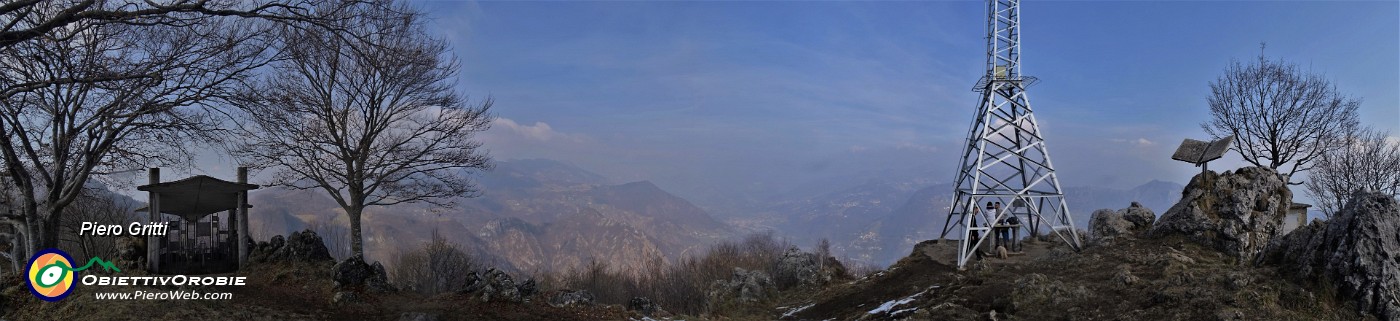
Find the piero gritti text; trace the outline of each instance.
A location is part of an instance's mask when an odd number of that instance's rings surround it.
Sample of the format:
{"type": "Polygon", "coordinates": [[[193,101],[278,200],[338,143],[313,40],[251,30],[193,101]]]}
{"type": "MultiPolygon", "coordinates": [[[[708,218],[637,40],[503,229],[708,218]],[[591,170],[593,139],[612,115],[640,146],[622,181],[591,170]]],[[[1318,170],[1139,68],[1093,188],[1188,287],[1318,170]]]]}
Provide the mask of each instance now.
{"type": "Polygon", "coordinates": [[[166,236],[168,229],[168,222],[155,222],[149,223],[133,222],[128,225],[112,224],[99,224],[95,222],[85,222],[81,223],[79,235],[108,236],[166,236]]]}

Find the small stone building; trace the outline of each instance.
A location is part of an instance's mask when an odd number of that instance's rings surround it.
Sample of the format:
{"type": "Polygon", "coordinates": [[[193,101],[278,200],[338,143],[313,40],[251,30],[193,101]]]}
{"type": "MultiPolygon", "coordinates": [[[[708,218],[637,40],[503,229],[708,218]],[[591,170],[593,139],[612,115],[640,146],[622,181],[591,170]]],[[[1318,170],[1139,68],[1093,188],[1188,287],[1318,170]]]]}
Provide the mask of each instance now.
{"type": "Polygon", "coordinates": [[[1307,224],[1307,212],[1311,205],[1302,203],[1292,203],[1287,214],[1285,216],[1279,235],[1285,234],[1294,230],[1307,224]]]}

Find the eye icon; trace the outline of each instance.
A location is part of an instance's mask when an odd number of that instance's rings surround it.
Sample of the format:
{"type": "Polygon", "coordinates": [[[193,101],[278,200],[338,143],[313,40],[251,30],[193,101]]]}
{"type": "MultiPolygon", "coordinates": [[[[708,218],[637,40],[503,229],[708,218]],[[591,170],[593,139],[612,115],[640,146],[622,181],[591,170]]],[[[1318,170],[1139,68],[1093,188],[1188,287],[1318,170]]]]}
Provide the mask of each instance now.
{"type": "Polygon", "coordinates": [[[45,287],[52,287],[65,279],[66,269],[57,263],[43,267],[40,271],[38,282],[39,285],[45,287]]]}
{"type": "Polygon", "coordinates": [[[31,292],[37,297],[46,301],[57,301],[65,297],[72,292],[73,283],[76,278],[76,273],[72,267],[72,258],[65,252],[55,249],[45,249],[35,254],[30,260],[27,278],[31,292]]]}

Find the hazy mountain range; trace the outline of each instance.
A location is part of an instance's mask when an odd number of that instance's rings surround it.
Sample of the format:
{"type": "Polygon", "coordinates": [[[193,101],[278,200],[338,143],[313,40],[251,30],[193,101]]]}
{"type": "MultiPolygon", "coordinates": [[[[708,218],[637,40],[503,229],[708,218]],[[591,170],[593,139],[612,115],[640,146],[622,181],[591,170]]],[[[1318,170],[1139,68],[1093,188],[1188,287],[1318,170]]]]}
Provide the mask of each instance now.
{"type": "MultiPolygon", "coordinates": [[[[546,159],[498,161],[495,170],[477,176],[483,196],[460,201],[456,207],[447,209],[418,205],[368,209],[365,218],[366,247],[372,259],[392,260],[391,254],[411,249],[427,241],[434,230],[485,261],[521,271],[567,270],[597,259],[628,269],[640,269],[650,262],[668,262],[684,255],[696,254],[711,243],[769,229],[799,246],[810,247],[823,237],[829,239],[835,256],[884,266],[903,256],[919,241],[938,237],[952,190],[950,184],[930,182],[915,175],[867,177],[864,181],[833,179],[813,188],[765,197],[767,205],[756,199],[718,204],[726,216],[720,221],[700,206],[646,181],[619,183],[577,167],[546,159]]],[[[346,226],[338,207],[319,191],[263,190],[253,193],[255,235],[281,234],[310,226],[346,226]]],[[[1101,208],[1123,208],[1135,200],[1160,213],[1180,198],[1181,184],[1153,181],[1128,190],[1088,187],[1070,187],[1065,190],[1077,225],[1084,226],[1091,211],[1101,208]]]]}

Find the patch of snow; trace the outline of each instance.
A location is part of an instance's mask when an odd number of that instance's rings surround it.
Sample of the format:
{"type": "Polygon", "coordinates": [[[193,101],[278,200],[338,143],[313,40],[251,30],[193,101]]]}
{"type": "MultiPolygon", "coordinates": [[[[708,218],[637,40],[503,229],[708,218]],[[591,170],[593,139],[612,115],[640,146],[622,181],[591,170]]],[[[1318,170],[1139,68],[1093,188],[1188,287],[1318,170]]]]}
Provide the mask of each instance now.
{"type": "Polygon", "coordinates": [[[867,314],[873,315],[888,312],[893,316],[915,310],[917,308],[909,308],[890,312],[891,310],[899,306],[912,302],[929,291],[941,287],[937,285],[933,285],[927,289],[918,293],[899,299],[885,302],[875,309],[867,312],[867,314]]]}
{"type": "Polygon", "coordinates": [[[892,318],[894,318],[905,313],[909,313],[914,311],[918,309],[917,307],[912,307],[914,308],[910,308],[898,310],[891,312],[889,316],[892,318]]]}
{"type": "Polygon", "coordinates": [[[793,315],[811,307],[815,306],[815,303],[796,308],[783,314],[782,318],[787,318],[793,316],[793,315]]]}
{"type": "Polygon", "coordinates": [[[919,296],[924,293],[921,292],[914,295],[896,300],[887,301],[875,309],[868,312],[867,314],[878,314],[888,312],[892,309],[898,306],[909,303],[913,301],[919,296]]]}

